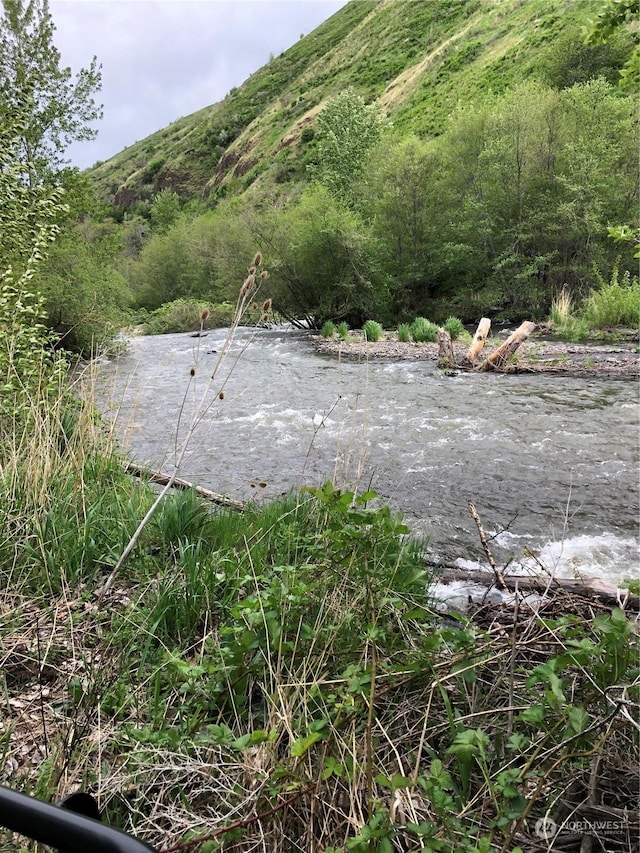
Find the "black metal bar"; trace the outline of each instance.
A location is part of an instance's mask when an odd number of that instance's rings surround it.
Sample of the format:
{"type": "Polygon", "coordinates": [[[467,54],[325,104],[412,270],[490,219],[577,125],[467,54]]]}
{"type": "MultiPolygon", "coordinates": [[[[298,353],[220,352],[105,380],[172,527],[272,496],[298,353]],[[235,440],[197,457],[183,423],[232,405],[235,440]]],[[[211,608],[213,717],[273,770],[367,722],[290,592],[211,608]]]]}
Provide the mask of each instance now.
{"type": "Polygon", "coordinates": [[[21,834],[31,839],[57,848],[65,853],[117,853],[157,853],[152,847],[117,829],[105,825],[91,818],[87,817],[0,786],[0,826],[21,834]]]}

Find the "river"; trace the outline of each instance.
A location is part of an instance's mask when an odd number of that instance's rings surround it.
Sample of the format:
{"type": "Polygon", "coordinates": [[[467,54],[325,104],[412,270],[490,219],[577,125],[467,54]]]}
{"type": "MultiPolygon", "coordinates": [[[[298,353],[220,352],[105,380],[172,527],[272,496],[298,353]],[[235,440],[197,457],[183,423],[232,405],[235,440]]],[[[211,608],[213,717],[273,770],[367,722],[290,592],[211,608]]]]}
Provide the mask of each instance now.
{"type": "Polygon", "coordinates": [[[122,445],[136,462],[170,472],[188,435],[179,476],[240,500],[265,499],[330,478],[338,485],[374,489],[417,532],[429,534],[431,551],[445,559],[479,560],[483,553],[466,501],[473,499],[499,564],[511,558],[523,571],[537,566],[527,552],[559,577],[596,576],[615,581],[637,574],[639,557],[638,390],[636,382],[537,375],[462,374],[444,377],[431,362],[344,362],[314,353],[299,331],[277,330],[240,330],[214,382],[208,383],[224,346],[225,330],[210,331],[204,338],[176,335],[131,338],[125,355],[100,363],[96,396],[105,416],[113,420],[122,445]]]}

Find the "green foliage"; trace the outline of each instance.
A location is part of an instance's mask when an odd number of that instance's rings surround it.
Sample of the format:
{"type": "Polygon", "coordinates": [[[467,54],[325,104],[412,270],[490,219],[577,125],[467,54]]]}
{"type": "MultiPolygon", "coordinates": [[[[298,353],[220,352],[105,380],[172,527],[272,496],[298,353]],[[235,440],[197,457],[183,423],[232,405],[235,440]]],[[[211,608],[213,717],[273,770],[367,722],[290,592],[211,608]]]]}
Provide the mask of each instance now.
{"type": "Polygon", "coordinates": [[[343,341],[347,341],[349,336],[349,325],[344,321],[342,321],[336,325],[336,331],[338,335],[343,341]]]}
{"type": "Polygon", "coordinates": [[[619,275],[619,262],[615,262],[608,284],[597,272],[600,287],[592,291],[584,303],[581,312],[585,320],[592,329],[605,329],[619,326],[635,329],[640,328],[640,284],[637,276],[631,277],[629,270],[619,275]]]}
{"type": "Polygon", "coordinates": [[[75,228],[68,228],[54,243],[34,279],[34,285],[42,295],[45,310],[44,323],[66,350],[85,355],[91,355],[109,347],[123,323],[132,298],[128,283],[115,267],[115,258],[118,247],[116,238],[109,227],[93,227],[86,222],[75,228]]]}
{"type": "Polygon", "coordinates": [[[161,207],[166,204],[168,208],[166,222],[142,246],[139,256],[128,272],[136,303],[151,311],[170,301],[187,298],[204,298],[216,300],[221,295],[216,285],[217,277],[215,261],[216,234],[211,218],[206,216],[198,218],[195,222],[190,222],[185,218],[178,218],[172,224],[168,224],[175,209],[176,199],[171,193],[165,194],[159,194],[161,207]]]}
{"type": "MultiPolygon", "coordinates": [[[[588,21],[584,29],[585,43],[596,45],[606,44],[621,28],[630,23],[637,20],[640,13],[640,2],[636,0],[604,0],[596,16],[588,21]]],[[[640,82],[640,45],[636,45],[620,74],[620,85],[627,89],[637,89],[640,82]]]]}
{"type": "Polygon", "coordinates": [[[368,151],[378,142],[385,128],[385,120],[379,107],[375,104],[366,104],[365,100],[350,87],[331,99],[318,118],[316,134],[317,154],[317,164],[311,169],[312,175],[324,185],[338,199],[348,204],[353,204],[353,187],[364,170],[368,151]]]}
{"type": "Polygon", "coordinates": [[[595,273],[598,284],[583,301],[575,307],[568,293],[564,289],[554,301],[550,316],[550,322],[559,336],[569,340],[583,340],[599,331],[620,327],[636,329],[640,327],[640,287],[637,276],[632,278],[628,270],[620,275],[619,268],[620,258],[613,263],[610,279],[607,283],[596,267],[595,273]]]}
{"type": "Polygon", "coordinates": [[[102,108],[95,103],[93,95],[101,88],[101,74],[95,56],[88,69],[81,69],[73,80],[71,68],[60,68],[60,54],[53,42],[55,28],[46,0],[4,0],[0,22],[0,114],[23,115],[24,122],[19,131],[19,146],[16,153],[32,184],[57,171],[64,164],[64,152],[71,142],[95,138],[97,131],[89,125],[102,116],[102,108]]]}
{"type": "Polygon", "coordinates": [[[417,317],[410,326],[411,337],[415,343],[434,342],[437,340],[437,334],[438,328],[436,324],[423,317],[417,317]]]}
{"type": "Polygon", "coordinates": [[[333,321],[327,319],[322,326],[321,333],[322,337],[326,338],[330,338],[334,336],[336,332],[336,327],[333,321]]]}
{"type": "Polygon", "coordinates": [[[388,311],[388,292],[373,266],[377,247],[360,214],[348,209],[333,197],[325,187],[315,184],[306,189],[296,204],[288,204],[281,209],[262,210],[258,213],[244,209],[241,214],[259,245],[269,246],[272,296],[277,310],[286,317],[295,318],[306,317],[318,328],[327,319],[342,317],[352,327],[361,327],[367,316],[376,315],[384,319],[388,311]]]}
{"type": "Polygon", "coordinates": [[[0,126],[0,196],[4,199],[0,209],[0,375],[2,379],[2,393],[0,397],[0,423],[27,420],[33,413],[32,401],[44,402],[58,391],[62,365],[51,355],[49,334],[40,320],[43,314],[42,299],[33,286],[34,275],[58,232],[57,223],[66,211],[61,189],[31,184],[26,179],[30,169],[19,162],[20,135],[26,126],[17,118],[6,116],[0,126]]]}
{"type": "Polygon", "coordinates": [[[372,320],[367,320],[363,326],[363,335],[366,341],[371,342],[377,342],[383,335],[383,328],[379,322],[372,320]]]}
{"type": "Polygon", "coordinates": [[[579,83],[585,83],[598,77],[602,77],[610,84],[616,84],[620,75],[620,69],[633,46],[632,39],[619,35],[605,44],[585,43],[584,38],[577,29],[568,31],[560,37],[554,40],[547,50],[543,66],[544,80],[551,86],[557,89],[565,89],[579,83]]]}
{"type": "Polygon", "coordinates": [[[235,308],[231,303],[224,303],[210,304],[187,299],[178,299],[164,304],[159,308],[144,317],[144,330],[146,334],[164,334],[189,331],[193,332],[198,330],[202,323],[203,312],[208,312],[204,328],[221,328],[230,326],[232,322],[235,308]]]}
{"type": "Polygon", "coordinates": [[[180,215],[180,200],[177,194],[169,190],[162,190],[155,196],[149,212],[152,225],[156,232],[162,234],[166,233],[180,215]]]}
{"type": "Polygon", "coordinates": [[[456,340],[464,333],[464,325],[460,319],[456,317],[449,317],[442,326],[449,334],[452,340],[456,340]]]}
{"type": "Polygon", "coordinates": [[[397,333],[399,342],[405,343],[411,341],[411,325],[404,323],[398,324],[397,333]]]}

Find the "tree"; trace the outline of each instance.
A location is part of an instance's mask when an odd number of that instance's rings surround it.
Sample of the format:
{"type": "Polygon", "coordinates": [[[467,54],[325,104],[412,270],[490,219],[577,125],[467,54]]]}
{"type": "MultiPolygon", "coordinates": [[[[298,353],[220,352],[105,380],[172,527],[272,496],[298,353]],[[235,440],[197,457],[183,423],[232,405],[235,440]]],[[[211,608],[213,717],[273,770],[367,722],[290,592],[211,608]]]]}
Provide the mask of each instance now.
{"type": "Polygon", "coordinates": [[[58,364],[48,350],[49,336],[39,319],[43,312],[41,296],[30,286],[34,275],[58,231],[57,220],[65,211],[61,189],[44,186],[30,187],[25,181],[24,171],[17,159],[17,152],[25,125],[20,116],[6,114],[0,107],[0,265],[0,427],[5,416],[15,425],[28,407],[29,396],[35,391],[44,396],[55,392],[58,364]]]}
{"type": "MultiPolygon", "coordinates": [[[[595,17],[589,20],[584,30],[585,44],[598,45],[607,43],[617,31],[629,23],[637,20],[640,13],[640,0],[605,0],[595,17]]],[[[620,73],[620,85],[629,89],[637,89],[640,84],[640,45],[637,44],[620,73]]]]}
{"type": "Polygon", "coordinates": [[[317,163],[310,168],[312,176],[325,186],[334,196],[350,206],[354,206],[353,189],[363,172],[369,151],[379,140],[387,124],[378,104],[367,105],[362,97],[349,87],[330,101],[318,117],[316,136],[317,144],[317,163]]]}
{"type": "Polygon", "coordinates": [[[150,210],[150,218],[155,232],[165,234],[180,215],[180,203],[179,196],[174,192],[165,188],[155,195],[150,210]]]}
{"type": "Polygon", "coordinates": [[[59,170],[65,165],[64,153],[70,142],[91,139],[98,133],[89,124],[102,117],[102,107],[96,104],[93,96],[101,88],[101,71],[94,56],[88,69],[83,69],[73,78],[71,68],[60,68],[60,53],[53,43],[54,26],[47,0],[2,0],[2,16],[0,20],[0,103],[5,113],[25,116],[17,138],[18,145],[15,155],[21,163],[27,165],[27,175],[31,186],[59,170]]]}

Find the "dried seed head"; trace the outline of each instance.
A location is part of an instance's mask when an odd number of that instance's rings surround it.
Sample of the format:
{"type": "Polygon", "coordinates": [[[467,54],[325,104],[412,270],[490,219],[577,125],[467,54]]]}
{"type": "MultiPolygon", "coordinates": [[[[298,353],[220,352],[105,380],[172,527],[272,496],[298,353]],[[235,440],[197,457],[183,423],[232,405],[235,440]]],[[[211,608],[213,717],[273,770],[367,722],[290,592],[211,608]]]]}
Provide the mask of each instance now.
{"type": "Polygon", "coordinates": [[[262,280],[266,279],[269,275],[268,271],[266,270],[262,270],[260,276],[262,280]]]}
{"type": "Polygon", "coordinates": [[[259,483],[258,481],[258,486],[261,488],[266,488],[267,484],[265,481],[260,481],[259,483]]]}
{"type": "Polygon", "coordinates": [[[248,273],[253,276],[256,272],[256,266],[252,266],[248,269],[248,273]]]}
{"type": "Polygon", "coordinates": [[[251,306],[253,308],[251,309],[257,310],[258,306],[256,302],[253,302],[251,306]]]}
{"type": "Polygon", "coordinates": [[[254,258],[253,263],[254,266],[257,267],[262,263],[262,256],[261,252],[257,252],[254,258]]]}
{"type": "Polygon", "coordinates": [[[252,291],[255,286],[255,276],[251,273],[245,280],[242,287],[241,292],[241,296],[245,297],[252,291]]]}
{"type": "Polygon", "coordinates": [[[263,303],[262,309],[264,313],[268,313],[271,309],[272,305],[272,299],[268,297],[263,303]]]}
{"type": "Polygon", "coordinates": [[[204,308],[201,313],[201,319],[202,321],[206,321],[209,317],[210,313],[208,308],[204,308]]]}
{"type": "Polygon", "coordinates": [[[219,399],[222,400],[224,399],[224,392],[222,391],[220,391],[218,395],[219,399]]]}
{"type": "Polygon", "coordinates": [[[190,372],[190,376],[193,377],[194,377],[196,372],[195,367],[191,367],[190,372]]]}

